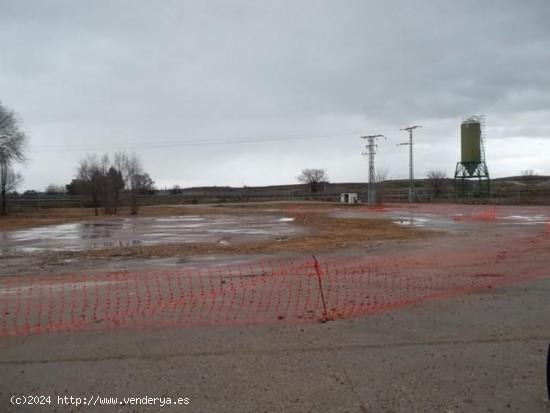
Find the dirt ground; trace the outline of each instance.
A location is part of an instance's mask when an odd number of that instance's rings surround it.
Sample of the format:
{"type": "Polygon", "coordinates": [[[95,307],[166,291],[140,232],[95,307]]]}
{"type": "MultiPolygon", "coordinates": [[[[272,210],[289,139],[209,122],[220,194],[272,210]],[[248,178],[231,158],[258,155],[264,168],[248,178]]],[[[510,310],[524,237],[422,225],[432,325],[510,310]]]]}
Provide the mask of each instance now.
{"type": "MultiPolygon", "coordinates": [[[[292,210],[284,211],[285,215],[294,218],[294,222],[307,228],[307,233],[303,235],[271,239],[261,242],[243,242],[236,245],[225,245],[206,243],[180,244],[165,244],[156,246],[101,249],[79,253],[67,254],[71,256],[100,257],[120,256],[125,257],[167,257],[197,255],[226,254],[266,254],[286,252],[298,252],[305,253],[330,251],[336,249],[349,247],[369,241],[400,240],[431,236],[428,232],[404,227],[388,221],[375,219],[370,220],[344,219],[330,217],[324,209],[308,207],[303,210],[292,210]]],[[[254,213],[265,211],[265,207],[249,208],[254,213]]],[[[191,213],[204,213],[202,209],[190,209],[191,213]]],[[[234,213],[234,208],[224,211],[234,213]]],[[[223,212],[218,209],[214,212],[223,212]]]]}
{"type": "MultiPolygon", "coordinates": [[[[11,253],[1,258],[0,289],[7,335],[0,335],[0,410],[9,412],[44,411],[113,411],[113,406],[58,405],[56,396],[99,397],[189,397],[187,406],[117,405],[114,411],[129,412],[169,411],[300,412],[317,411],[368,412],[550,412],[545,386],[546,350],[550,342],[550,208],[449,205],[389,205],[377,208],[354,207],[346,208],[330,204],[279,204],[143,208],[142,213],[157,216],[188,214],[238,215],[271,214],[294,218],[293,225],[303,227],[304,232],[282,239],[272,238],[236,245],[158,245],[71,252],[11,253]],[[32,290],[23,288],[20,298],[9,285],[36,285],[39,280],[49,280],[43,291],[58,295],[57,284],[71,278],[73,287],[63,293],[65,298],[82,296],[73,286],[98,273],[111,283],[98,287],[112,290],[106,297],[126,297],[133,307],[137,289],[126,289],[115,283],[128,275],[152,272],[160,274],[189,273],[189,285],[199,298],[193,312],[207,311],[211,321],[200,327],[182,323],[130,328],[98,321],[92,328],[35,334],[12,328],[12,323],[31,321],[32,290]],[[316,278],[307,278],[306,284],[292,284],[301,267],[282,266],[272,290],[262,290],[246,272],[234,283],[225,276],[219,279],[221,295],[206,296],[196,278],[205,267],[224,269],[234,265],[258,266],[266,260],[310,260],[314,253],[326,272],[327,302],[339,302],[341,317],[320,324],[313,316],[292,321],[267,308],[293,312],[302,303],[304,285],[316,289],[316,278]],[[52,395],[57,403],[38,407],[9,404],[13,394],[52,395]],[[227,308],[245,311],[244,323],[218,323],[227,308]],[[247,324],[246,319],[254,310],[262,311],[261,321],[247,324]],[[282,301],[284,305],[260,307],[257,303],[282,301]],[[11,313],[13,303],[22,310],[17,319],[11,313]],[[247,301],[260,291],[261,301],[247,301]],[[236,307],[220,305],[224,298],[236,307]],[[242,300],[237,289],[245,287],[242,300]]],[[[90,219],[89,212],[77,211],[66,219],[61,211],[51,211],[51,217],[33,217],[44,225],[90,219]]],[[[172,302],[163,288],[145,284],[162,303],[172,302]]],[[[15,230],[27,225],[24,217],[12,217],[3,229],[15,230]]],[[[153,315],[157,321],[163,314],[174,315],[172,304],[153,315]]],[[[319,314],[319,303],[311,300],[311,308],[319,314]]]]}
{"type": "MultiPolygon", "coordinates": [[[[136,258],[160,258],[224,254],[229,255],[286,253],[316,253],[347,248],[374,241],[403,240],[433,236],[435,233],[399,225],[387,219],[357,219],[337,218],[329,215],[335,211],[351,209],[330,204],[314,202],[310,203],[271,203],[220,205],[151,206],[141,208],[139,217],[207,216],[212,215],[242,216],[251,214],[266,215],[276,213],[293,220],[293,224],[304,229],[301,234],[284,236],[272,236],[262,240],[251,240],[242,235],[232,244],[224,242],[194,242],[176,243],[164,242],[154,245],[115,246],[74,251],[60,250],[32,255],[40,258],[43,263],[53,263],[67,260],[104,259],[117,257],[136,258]]],[[[95,222],[112,219],[112,217],[94,216],[93,209],[53,209],[44,211],[16,214],[0,219],[0,230],[13,231],[27,228],[87,221],[95,222]]],[[[118,216],[127,217],[129,211],[123,211],[118,216]]],[[[17,255],[10,252],[4,255],[17,255]]]]}

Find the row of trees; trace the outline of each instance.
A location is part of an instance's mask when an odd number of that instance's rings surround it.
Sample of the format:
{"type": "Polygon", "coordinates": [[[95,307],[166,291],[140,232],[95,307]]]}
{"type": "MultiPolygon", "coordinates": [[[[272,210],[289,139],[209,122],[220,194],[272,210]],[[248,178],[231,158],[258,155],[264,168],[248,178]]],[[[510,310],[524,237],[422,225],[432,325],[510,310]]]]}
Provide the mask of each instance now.
{"type": "Polygon", "coordinates": [[[22,179],[21,175],[14,170],[14,164],[26,161],[25,152],[28,142],[28,136],[21,128],[19,120],[14,112],[8,109],[0,102],[0,192],[1,202],[0,213],[4,216],[7,212],[7,194],[12,191],[21,183],[22,179]]]}
{"type": "MultiPolygon", "coordinates": [[[[117,214],[120,196],[124,190],[130,194],[132,214],[136,214],[138,210],[138,195],[153,191],[154,182],[149,175],[144,171],[142,163],[136,154],[128,154],[124,152],[119,152],[112,155],[106,154],[100,157],[94,154],[89,155],[80,161],[76,178],[64,188],[54,185],[49,185],[45,192],[52,193],[66,192],[70,194],[82,194],[88,196],[95,210],[95,214],[98,215],[100,206],[104,208],[105,214],[117,214]]],[[[19,119],[14,111],[10,110],[0,102],[0,194],[1,202],[0,213],[4,216],[7,212],[7,194],[13,192],[22,181],[22,176],[14,170],[14,164],[26,162],[25,154],[28,144],[29,137],[22,129],[19,119]]]]}
{"type": "MultiPolygon", "coordinates": [[[[306,186],[310,192],[315,193],[322,191],[329,182],[329,178],[326,169],[314,168],[307,168],[302,170],[300,175],[297,178],[298,181],[306,185],[306,186]]],[[[446,189],[447,179],[445,172],[437,170],[433,170],[428,172],[427,176],[429,184],[431,188],[433,198],[439,198],[446,189]]],[[[388,169],[380,169],[376,171],[375,182],[377,186],[378,197],[382,198],[385,190],[383,183],[387,180],[388,173],[388,169]]]]}
{"type": "Polygon", "coordinates": [[[131,201],[131,214],[137,214],[139,206],[138,195],[154,192],[154,183],[149,174],[144,171],[142,163],[136,154],[130,154],[123,152],[117,152],[112,155],[106,154],[100,157],[95,154],[89,155],[80,161],[76,177],[66,188],[68,194],[80,194],[88,196],[95,210],[95,215],[99,214],[99,207],[103,208],[105,214],[117,214],[119,205],[120,196],[123,191],[129,193],[131,201]]]}

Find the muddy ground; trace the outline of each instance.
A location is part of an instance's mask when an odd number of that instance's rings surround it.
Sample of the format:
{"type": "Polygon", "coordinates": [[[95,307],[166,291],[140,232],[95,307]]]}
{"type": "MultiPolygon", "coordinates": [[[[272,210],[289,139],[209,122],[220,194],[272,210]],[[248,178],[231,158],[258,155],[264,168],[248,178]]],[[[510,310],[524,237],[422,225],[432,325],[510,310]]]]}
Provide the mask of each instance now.
{"type": "MultiPolygon", "coordinates": [[[[320,262],[343,268],[357,262],[385,270],[388,277],[409,277],[413,283],[417,274],[456,280],[466,277],[483,281],[483,289],[457,290],[442,296],[322,323],[310,319],[293,325],[280,320],[252,325],[210,325],[202,327],[126,329],[116,328],[0,337],[0,401],[3,411],[37,411],[33,408],[10,405],[8,396],[16,394],[190,397],[189,406],[140,406],[118,405],[115,411],[250,411],[447,412],[550,412],[545,392],[545,353],[550,337],[550,207],[435,205],[391,205],[375,208],[337,206],[329,204],[282,204],[193,207],[143,208],[143,217],[192,216],[231,217],[243,228],[256,229],[267,221],[275,224],[261,234],[239,234],[231,238],[217,234],[206,242],[87,248],[73,251],[44,249],[33,252],[17,250],[17,245],[4,243],[1,274],[7,276],[29,274],[38,279],[49,273],[62,278],[69,274],[117,271],[133,272],[159,268],[199,270],[204,267],[257,262],[268,258],[295,259],[315,254],[320,262]]],[[[12,218],[2,229],[15,231],[32,226],[94,221],[86,211],[67,216],[53,210],[50,217],[12,218]]],[[[41,411],[113,411],[113,407],[60,405],[41,406],[41,411]]]]}
{"type": "Polygon", "coordinates": [[[138,260],[168,258],[255,255],[321,253],[390,240],[404,240],[434,236],[436,232],[403,226],[380,216],[359,219],[332,215],[338,212],[345,213],[348,209],[329,204],[315,203],[262,203],[256,204],[239,204],[228,206],[159,206],[141,208],[139,216],[130,216],[123,213],[116,217],[94,217],[92,209],[80,209],[65,215],[66,209],[54,209],[36,215],[17,214],[0,221],[0,255],[6,264],[0,274],[28,273],[44,272],[53,265],[55,270],[71,271],[86,263],[97,268],[111,266],[113,261],[125,258],[138,260]],[[29,223],[40,224],[29,229],[29,223]]]}

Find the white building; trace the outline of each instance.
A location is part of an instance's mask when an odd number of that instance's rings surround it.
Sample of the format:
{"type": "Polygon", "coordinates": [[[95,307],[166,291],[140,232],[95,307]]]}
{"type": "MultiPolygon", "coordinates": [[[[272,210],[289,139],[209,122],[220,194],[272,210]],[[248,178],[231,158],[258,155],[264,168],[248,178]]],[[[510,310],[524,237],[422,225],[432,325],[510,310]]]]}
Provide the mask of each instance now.
{"type": "Polygon", "coordinates": [[[340,196],[340,203],[347,204],[357,204],[358,202],[358,194],[356,193],[341,193],[340,196]]]}

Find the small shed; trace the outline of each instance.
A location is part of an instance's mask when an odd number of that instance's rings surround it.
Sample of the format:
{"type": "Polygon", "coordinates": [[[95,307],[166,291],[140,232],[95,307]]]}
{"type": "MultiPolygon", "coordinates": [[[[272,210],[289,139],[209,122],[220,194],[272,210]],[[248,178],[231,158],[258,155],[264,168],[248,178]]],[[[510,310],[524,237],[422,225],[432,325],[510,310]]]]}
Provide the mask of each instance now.
{"type": "Polygon", "coordinates": [[[358,202],[358,194],[356,193],[341,193],[340,196],[340,203],[345,204],[357,204],[358,202]]]}

